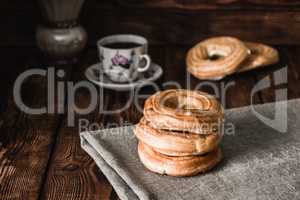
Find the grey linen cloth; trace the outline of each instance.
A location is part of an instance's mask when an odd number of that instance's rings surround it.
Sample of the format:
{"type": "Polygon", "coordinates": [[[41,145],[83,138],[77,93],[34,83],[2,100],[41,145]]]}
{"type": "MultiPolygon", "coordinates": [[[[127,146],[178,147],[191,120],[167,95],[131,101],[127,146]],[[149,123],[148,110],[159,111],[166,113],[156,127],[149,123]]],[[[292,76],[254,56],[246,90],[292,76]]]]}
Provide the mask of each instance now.
{"type": "MultiPolygon", "coordinates": [[[[139,160],[137,153],[137,142],[130,126],[118,128],[101,130],[94,132],[84,132],[80,134],[82,148],[91,156],[112,185],[118,195],[122,200],[147,199],[172,200],[195,199],[197,200],[206,199],[218,200],[223,199],[261,199],[265,200],[272,199],[284,199],[289,200],[300,199],[300,100],[292,100],[285,102],[281,102],[276,105],[273,103],[254,106],[255,111],[270,118],[275,115],[275,107],[281,112],[285,112],[285,103],[287,103],[287,116],[288,124],[286,133],[279,132],[264,124],[254,113],[251,107],[246,107],[228,110],[226,110],[226,124],[232,123],[235,127],[235,133],[224,135],[221,145],[224,156],[223,161],[215,168],[210,172],[191,177],[172,177],[153,173],[147,170],[139,160]]],[[[279,120],[279,124],[287,118],[279,120]]]]}

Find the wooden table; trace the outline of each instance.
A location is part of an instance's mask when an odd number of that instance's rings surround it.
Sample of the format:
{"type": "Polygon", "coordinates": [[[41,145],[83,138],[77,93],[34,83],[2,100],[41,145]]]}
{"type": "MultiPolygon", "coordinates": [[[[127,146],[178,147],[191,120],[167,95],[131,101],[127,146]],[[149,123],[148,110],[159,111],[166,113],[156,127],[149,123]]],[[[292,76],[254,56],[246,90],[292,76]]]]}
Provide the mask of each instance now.
{"type": "MultiPolygon", "coordinates": [[[[121,112],[105,116],[96,109],[88,115],[76,115],[76,127],[68,127],[66,121],[68,116],[66,112],[61,114],[27,115],[20,111],[14,103],[12,94],[13,82],[20,73],[29,68],[37,67],[46,69],[47,64],[36,49],[30,47],[27,51],[11,48],[5,48],[0,52],[4,57],[3,64],[7,68],[1,68],[1,119],[0,124],[1,128],[0,167],[0,199],[82,199],[118,199],[116,194],[104,176],[93,161],[80,147],[78,133],[78,120],[82,118],[87,119],[91,122],[95,122],[104,127],[114,122],[117,126],[127,122],[136,123],[142,115],[133,104],[127,109],[121,112]]],[[[300,47],[294,46],[280,46],[281,64],[264,69],[231,76],[219,82],[213,82],[220,90],[225,85],[234,81],[234,85],[229,87],[226,92],[224,106],[228,108],[245,106],[250,104],[250,96],[253,86],[265,76],[269,76],[272,84],[270,88],[260,91],[253,96],[254,103],[258,104],[275,101],[275,90],[279,88],[288,88],[288,99],[300,97],[299,81],[300,73],[300,47]],[[288,67],[288,84],[274,85],[273,72],[282,68],[286,63],[288,67]]],[[[171,47],[151,46],[150,51],[154,61],[163,66],[165,75],[158,81],[161,88],[163,83],[171,80],[179,82],[182,87],[186,87],[185,79],[186,75],[184,60],[187,47],[171,47]]],[[[47,77],[33,76],[24,83],[23,98],[27,105],[39,107],[47,105],[47,77]]],[[[66,73],[65,78],[58,80],[63,82],[70,81],[77,82],[85,79],[84,72],[89,65],[97,61],[96,47],[91,47],[83,53],[77,64],[57,67],[57,69],[63,69],[66,73]]],[[[121,107],[125,103],[129,93],[123,93],[105,90],[103,101],[99,102],[106,110],[121,107]]],[[[90,96],[86,89],[77,90],[75,101],[77,106],[84,107],[89,104],[90,96]]],[[[201,82],[193,77],[191,83],[191,89],[201,82]]],[[[67,105],[66,101],[54,103],[55,109],[59,106],[67,105]]],[[[143,93],[153,93],[152,88],[144,88],[143,93]]],[[[212,89],[204,86],[203,90],[211,93],[212,89]]],[[[143,102],[141,98],[140,102],[141,106],[143,102]]]]}

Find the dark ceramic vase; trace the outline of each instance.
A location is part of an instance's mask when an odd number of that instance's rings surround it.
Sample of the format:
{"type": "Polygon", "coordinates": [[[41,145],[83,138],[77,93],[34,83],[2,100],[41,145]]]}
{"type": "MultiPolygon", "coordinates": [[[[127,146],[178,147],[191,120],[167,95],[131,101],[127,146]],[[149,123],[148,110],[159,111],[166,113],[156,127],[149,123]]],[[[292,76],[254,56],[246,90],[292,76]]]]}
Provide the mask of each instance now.
{"type": "Polygon", "coordinates": [[[83,4],[84,0],[38,0],[42,11],[43,16],[45,20],[45,25],[41,25],[37,28],[36,35],[37,44],[39,48],[49,56],[54,58],[61,59],[71,58],[79,54],[84,48],[86,44],[87,40],[87,36],[86,32],[83,27],[78,24],[78,18],[81,8],[83,4]]]}

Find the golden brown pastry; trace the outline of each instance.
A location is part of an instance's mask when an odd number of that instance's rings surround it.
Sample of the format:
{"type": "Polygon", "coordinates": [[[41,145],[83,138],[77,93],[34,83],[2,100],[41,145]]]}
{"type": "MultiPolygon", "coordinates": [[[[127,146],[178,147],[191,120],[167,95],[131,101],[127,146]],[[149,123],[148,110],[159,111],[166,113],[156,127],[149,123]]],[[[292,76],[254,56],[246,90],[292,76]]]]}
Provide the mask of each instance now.
{"type": "Polygon", "coordinates": [[[223,125],[224,112],[222,107],[214,97],[203,92],[186,90],[181,89],[179,90],[172,89],[158,92],[147,99],[145,103],[144,110],[144,116],[148,122],[150,122],[152,127],[156,129],[160,129],[180,131],[189,132],[199,134],[203,134],[220,133],[221,129],[219,128],[223,125]]]}
{"type": "Polygon", "coordinates": [[[186,59],[187,69],[191,74],[200,79],[205,79],[218,80],[226,76],[226,75],[234,73],[236,70],[245,59],[248,55],[248,49],[243,42],[235,38],[231,37],[215,37],[203,41],[199,43],[191,49],[189,51],[186,59]]]}
{"type": "Polygon", "coordinates": [[[240,64],[240,66],[237,70],[237,72],[242,72],[246,71],[265,66],[277,63],[279,60],[279,55],[277,50],[267,45],[266,45],[259,43],[249,42],[245,42],[245,44],[250,51],[250,55],[240,64]]]}
{"type": "Polygon", "coordinates": [[[173,156],[183,156],[198,155],[206,153],[211,151],[216,148],[219,143],[221,139],[221,135],[217,134],[211,134],[203,135],[191,133],[168,131],[153,128],[143,117],[140,122],[135,126],[134,132],[137,138],[142,142],[153,148],[158,152],[166,155],[173,156]]]}
{"type": "Polygon", "coordinates": [[[216,165],[220,161],[222,156],[219,148],[214,150],[211,152],[201,156],[187,156],[177,157],[167,156],[159,153],[155,151],[145,144],[139,141],[138,148],[138,154],[142,163],[143,163],[146,168],[153,172],[174,176],[189,176],[208,171],[216,165]]]}

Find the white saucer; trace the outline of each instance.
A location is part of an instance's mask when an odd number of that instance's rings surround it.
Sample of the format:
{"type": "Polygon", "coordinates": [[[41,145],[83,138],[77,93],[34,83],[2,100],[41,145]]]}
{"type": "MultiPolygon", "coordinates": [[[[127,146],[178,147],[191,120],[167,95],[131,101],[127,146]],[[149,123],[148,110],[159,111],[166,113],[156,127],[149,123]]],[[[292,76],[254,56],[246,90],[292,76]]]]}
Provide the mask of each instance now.
{"type": "Polygon", "coordinates": [[[149,69],[145,72],[140,75],[135,81],[126,83],[121,83],[115,82],[109,79],[107,75],[103,73],[104,71],[101,64],[100,63],[96,63],[86,69],[85,74],[88,80],[101,87],[113,90],[122,91],[127,91],[132,90],[137,87],[142,87],[156,80],[161,76],[163,72],[162,68],[158,64],[152,63],[149,69]]]}

